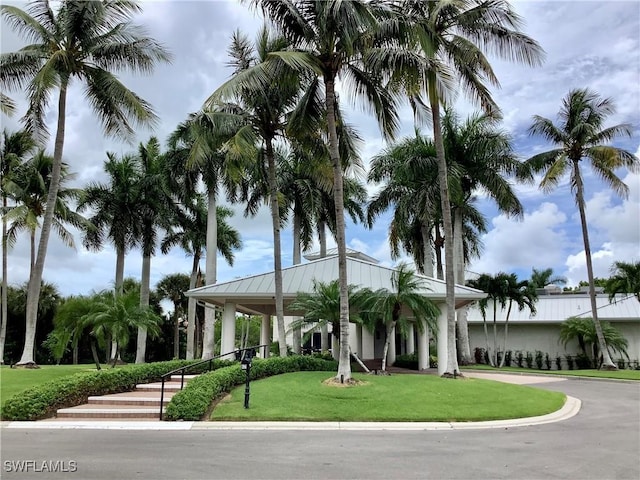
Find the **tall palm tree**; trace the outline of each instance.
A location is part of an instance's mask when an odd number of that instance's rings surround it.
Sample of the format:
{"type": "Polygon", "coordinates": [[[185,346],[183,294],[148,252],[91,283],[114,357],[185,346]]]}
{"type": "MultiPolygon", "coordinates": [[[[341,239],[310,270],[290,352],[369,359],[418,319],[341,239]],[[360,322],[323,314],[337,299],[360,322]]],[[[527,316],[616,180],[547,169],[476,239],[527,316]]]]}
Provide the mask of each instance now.
{"type": "MultiPolygon", "coordinates": [[[[351,379],[351,371],[348,351],[349,325],[349,310],[344,205],[343,170],[340,155],[336,113],[339,108],[339,100],[336,94],[336,82],[340,79],[355,97],[364,96],[366,105],[374,111],[384,134],[389,137],[396,131],[398,120],[395,107],[395,99],[384,86],[377,72],[364,63],[366,51],[372,45],[382,17],[391,13],[390,9],[382,3],[355,0],[346,2],[341,0],[255,0],[265,14],[283,34],[292,45],[293,49],[273,53],[271,58],[281,60],[301,72],[312,75],[323,82],[316,81],[312,85],[318,90],[306,98],[324,98],[329,149],[334,175],[333,189],[336,217],[336,240],[338,253],[340,294],[340,360],[336,378],[351,379]]],[[[305,105],[300,111],[309,112],[305,105]]],[[[295,118],[305,118],[303,114],[295,118]]]]}
{"type": "MultiPolygon", "coordinates": [[[[165,157],[160,150],[160,145],[156,137],[151,137],[147,143],[139,145],[138,154],[135,158],[138,163],[141,174],[135,187],[136,207],[136,219],[139,223],[138,239],[142,250],[142,264],[140,298],[140,304],[141,308],[149,307],[151,259],[155,253],[158,237],[158,228],[169,228],[170,220],[178,209],[177,203],[166,181],[165,157]]],[[[140,326],[137,338],[136,363],[145,363],[147,335],[144,326],[140,326]]]]}
{"type": "Polygon", "coordinates": [[[35,0],[29,4],[27,11],[8,5],[0,5],[0,13],[8,24],[33,43],[18,51],[0,54],[0,88],[12,90],[25,90],[28,96],[29,106],[23,121],[27,130],[40,137],[47,134],[45,119],[51,92],[58,91],[58,108],[53,167],[34,271],[30,281],[26,316],[27,330],[23,354],[18,364],[32,363],[39,293],[60,178],[64,144],[68,87],[74,79],[86,83],[85,94],[102,123],[105,133],[129,139],[135,134],[129,120],[142,125],[152,124],[157,119],[149,104],[124,86],[114,74],[124,71],[148,73],[152,71],[156,63],[169,61],[169,55],[160,44],[144,36],[144,32],[131,22],[131,17],[142,10],[134,1],[108,0],[97,2],[71,0],[59,3],[57,14],[52,9],[49,0],[35,0]]]}
{"type": "Polygon", "coordinates": [[[540,135],[557,146],[555,149],[535,155],[526,161],[534,172],[544,172],[539,188],[548,193],[554,189],[567,174],[580,216],[585,253],[593,321],[598,337],[603,358],[602,369],[613,370],[617,368],[610,357],[598,318],[592,262],[585,208],[584,183],[581,162],[587,158],[594,173],[599,177],[616,193],[625,199],[628,195],[628,188],[615,173],[616,168],[625,167],[633,171],[640,171],[640,160],[630,152],[607,144],[620,135],[631,136],[632,128],[630,124],[621,124],[605,128],[604,124],[608,116],[615,112],[613,101],[608,98],[603,98],[590,89],[575,89],[570,91],[564,99],[558,116],[560,124],[556,125],[549,119],[536,115],[529,132],[533,135],[540,135]]]}
{"type": "Polygon", "coordinates": [[[373,303],[367,310],[380,318],[386,328],[385,344],[382,359],[382,370],[386,371],[387,356],[390,343],[394,341],[396,329],[399,325],[402,330],[406,330],[409,320],[407,316],[411,316],[418,330],[422,331],[427,325],[431,330],[436,329],[435,321],[440,312],[437,306],[429,299],[424,296],[425,284],[424,280],[419,277],[404,263],[397,267],[392,276],[391,281],[393,290],[381,289],[373,293],[373,303]]]}
{"type": "MultiPolygon", "coordinates": [[[[186,215],[181,215],[174,227],[169,229],[161,244],[162,253],[166,254],[174,246],[178,245],[186,252],[193,257],[188,289],[194,289],[197,285],[197,280],[200,273],[200,262],[206,247],[207,227],[207,204],[203,197],[200,195],[195,197],[190,205],[186,205],[186,215]]],[[[226,219],[233,215],[233,211],[229,208],[218,206],[216,223],[217,233],[217,249],[231,267],[234,262],[234,250],[239,250],[242,246],[239,232],[228,223],[226,219]]],[[[189,297],[187,307],[187,340],[186,359],[193,359],[195,350],[196,299],[189,297]]]]}
{"type": "Polygon", "coordinates": [[[568,280],[564,277],[554,275],[553,268],[548,268],[539,270],[533,267],[531,277],[528,284],[534,288],[543,288],[550,284],[566,284],[568,280]]]}
{"type": "MultiPolygon", "coordinates": [[[[437,156],[441,207],[443,220],[445,252],[454,252],[452,215],[449,208],[450,200],[449,186],[447,180],[448,170],[439,108],[454,96],[454,85],[461,85],[467,95],[489,113],[495,113],[499,111],[485,83],[499,86],[499,82],[484,53],[489,52],[503,59],[536,66],[541,63],[543,51],[535,41],[521,32],[521,20],[506,0],[485,1],[481,0],[453,0],[439,2],[403,2],[400,8],[404,25],[409,28],[411,34],[401,38],[399,51],[388,52],[381,48],[376,62],[379,68],[392,72],[392,76],[401,77],[407,74],[419,80],[431,110],[435,144],[437,156]]],[[[453,255],[446,253],[445,260],[448,356],[444,376],[457,376],[459,369],[457,363],[455,336],[455,273],[453,255]]]]}
{"type": "Polygon", "coordinates": [[[301,91],[300,80],[293,70],[281,62],[268,76],[267,82],[250,86],[244,81],[248,77],[263,76],[266,71],[265,65],[270,54],[286,48],[288,44],[282,36],[275,35],[264,26],[259,33],[254,46],[247,38],[238,32],[234,33],[229,50],[231,58],[230,65],[235,68],[233,77],[212,94],[205,104],[205,109],[211,111],[230,103],[234,112],[232,122],[238,124],[240,128],[226,144],[227,155],[240,157],[249,162],[257,163],[258,171],[264,171],[266,166],[269,196],[268,200],[271,211],[274,247],[275,298],[279,348],[281,356],[286,356],[287,350],[285,334],[282,277],[281,244],[280,235],[282,220],[277,177],[277,141],[284,136],[288,126],[289,117],[297,102],[301,91]]]}
{"type": "Polygon", "coordinates": [[[605,290],[609,295],[609,301],[615,300],[615,295],[621,293],[632,293],[640,303],[640,262],[629,262],[615,261],[612,267],[612,276],[606,281],[605,290]]]}
{"type": "Polygon", "coordinates": [[[9,184],[14,173],[25,160],[35,147],[35,142],[32,136],[26,131],[10,132],[3,130],[0,148],[0,188],[2,199],[2,209],[0,213],[2,217],[2,284],[0,288],[0,364],[3,364],[8,316],[7,303],[8,275],[7,221],[5,215],[8,203],[8,196],[7,191],[11,188],[9,184]]]}

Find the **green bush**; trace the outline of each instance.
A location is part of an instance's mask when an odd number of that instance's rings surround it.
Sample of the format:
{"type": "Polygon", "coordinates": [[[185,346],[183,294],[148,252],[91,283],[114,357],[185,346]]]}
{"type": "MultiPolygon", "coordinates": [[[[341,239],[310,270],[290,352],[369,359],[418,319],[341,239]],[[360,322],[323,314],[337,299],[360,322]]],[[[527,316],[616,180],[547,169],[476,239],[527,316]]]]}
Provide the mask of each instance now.
{"type": "MultiPolygon", "coordinates": [[[[167,406],[164,418],[168,420],[199,420],[206,415],[212,402],[235,387],[244,383],[247,376],[240,366],[237,364],[204,374],[190,381],[184,389],[174,395],[167,406]]],[[[250,378],[253,380],[295,371],[337,371],[337,362],[324,360],[310,356],[300,356],[296,355],[288,357],[274,357],[264,360],[254,358],[250,372],[250,378]]]]}
{"type": "MultiPolygon", "coordinates": [[[[129,366],[113,369],[106,369],[89,373],[80,373],[61,378],[30,388],[7,400],[3,406],[2,413],[2,420],[36,420],[53,416],[58,409],[76,406],[87,402],[89,396],[117,393],[133,390],[137,384],[160,380],[161,376],[168,372],[193,363],[194,361],[177,360],[129,366]]],[[[229,365],[229,361],[214,361],[214,368],[229,365]]],[[[208,364],[196,368],[195,372],[202,371],[208,364]]]]}
{"type": "Polygon", "coordinates": [[[417,352],[412,354],[400,355],[397,356],[393,366],[400,368],[404,368],[414,370],[419,370],[418,357],[417,352]]]}

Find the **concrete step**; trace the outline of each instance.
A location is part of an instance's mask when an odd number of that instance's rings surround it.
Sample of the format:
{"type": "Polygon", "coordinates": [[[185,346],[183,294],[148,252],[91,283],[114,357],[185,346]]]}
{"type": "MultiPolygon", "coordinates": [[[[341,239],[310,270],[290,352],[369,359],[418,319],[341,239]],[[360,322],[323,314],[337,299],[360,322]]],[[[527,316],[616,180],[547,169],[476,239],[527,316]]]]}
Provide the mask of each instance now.
{"type": "MultiPolygon", "coordinates": [[[[156,383],[140,384],[136,385],[136,391],[156,392],[160,392],[162,388],[162,382],[154,382],[156,383]]],[[[182,389],[180,382],[165,382],[164,386],[165,392],[174,392],[178,391],[182,389]]]]}
{"type": "MultiPolygon", "coordinates": [[[[186,382],[195,378],[199,375],[197,374],[185,374],[184,377],[185,384],[186,382]]],[[[173,382],[180,382],[182,377],[180,374],[176,374],[178,375],[172,375],[169,379],[173,382]]]]}
{"type": "Polygon", "coordinates": [[[61,409],[57,411],[57,418],[67,418],[80,419],[85,418],[96,419],[101,418],[105,419],[124,418],[158,418],[160,409],[158,408],[146,407],[136,407],[124,405],[113,405],[102,407],[95,405],[87,404],[69,408],[61,409]]]}
{"type": "MultiPolygon", "coordinates": [[[[93,396],[88,398],[88,404],[105,406],[110,405],[121,405],[138,406],[142,407],[147,406],[155,406],[159,407],[160,403],[160,396],[122,396],[116,397],[109,395],[103,396],[93,396]]],[[[172,395],[165,395],[163,399],[163,405],[169,403],[172,395]]]]}

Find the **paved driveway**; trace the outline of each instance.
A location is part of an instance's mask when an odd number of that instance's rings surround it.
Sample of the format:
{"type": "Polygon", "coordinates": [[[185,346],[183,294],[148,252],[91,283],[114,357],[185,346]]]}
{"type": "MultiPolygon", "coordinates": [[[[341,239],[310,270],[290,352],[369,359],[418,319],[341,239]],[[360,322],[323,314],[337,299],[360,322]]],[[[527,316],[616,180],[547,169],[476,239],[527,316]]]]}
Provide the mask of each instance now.
{"type": "Polygon", "coordinates": [[[589,380],[567,380],[558,382],[539,384],[541,388],[561,391],[582,400],[582,409],[578,415],[561,422],[535,426],[493,430],[425,431],[233,431],[209,430],[173,431],[58,430],[1,429],[2,478],[13,479],[182,479],[453,479],[640,479],[640,384],[589,380]],[[33,460],[29,473],[16,473],[17,461],[33,460]],[[52,473],[42,471],[57,465],[58,469],[73,466],[76,471],[52,473]]]}

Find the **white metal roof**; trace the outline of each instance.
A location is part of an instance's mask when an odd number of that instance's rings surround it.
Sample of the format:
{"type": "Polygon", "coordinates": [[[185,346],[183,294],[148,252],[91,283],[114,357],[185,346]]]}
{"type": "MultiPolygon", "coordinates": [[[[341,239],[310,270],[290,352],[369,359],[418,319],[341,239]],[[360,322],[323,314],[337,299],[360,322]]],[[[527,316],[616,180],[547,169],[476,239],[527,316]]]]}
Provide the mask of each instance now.
{"type": "MultiPolygon", "coordinates": [[[[377,264],[380,262],[372,257],[354,249],[346,248],[346,253],[348,257],[352,258],[356,258],[370,263],[377,264]]],[[[317,260],[322,258],[320,252],[318,251],[304,255],[305,259],[310,261],[317,260]]],[[[337,248],[333,248],[326,251],[325,257],[333,256],[337,256],[338,252],[337,248]]]]}
{"type": "MultiPolygon", "coordinates": [[[[573,316],[582,317],[591,317],[590,297],[586,294],[563,294],[559,295],[548,295],[540,296],[535,304],[536,312],[534,316],[527,307],[522,311],[518,311],[517,307],[513,307],[510,315],[509,322],[518,323],[560,323],[573,316]]],[[[609,302],[608,295],[604,294],[596,297],[599,319],[607,321],[640,321],[640,302],[632,295],[618,295],[614,302],[609,302]]],[[[482,322],[482,314],[477,304],[473,304],[468,311],[468,321],[472,323],[482,322]]],[[[503,323],[506,317],[507,309],[501,309],[498,305],[497,316],[497,322],[503,323]]],[[[486,313],[487,321],[493,322],[493,307],[490,301],[486,313]]]]}
{"type": "MultiPolygon", "coordinates": [[[[200,287],[189,291],[185,295],[222,306],[226,301],[236,304],[236,309],[241,312],[274,314],[275,281],[273,271],[217,284],[200,287]]],[[[299,292],[313,293],[313,280],[326,283],[338,279],[338,256],[330,256],[306,263],[284,268],[282,272],[285,315],[296,314],[287,310],[288,305],[299,292]]],[[[391,279],[394,269],[377,265],[352,257],[347,257],[347,276],[349,284],[376,290],[382,288],[392,289],[391,279]]],[[[425,295],[437,303],[444,303],[446,296],[446,285],[444,281],[428,277],[419,276],[425,280],[425,295]]],[[[465,286],[456,285],[456,306],[459,307],[485,297],[486,293],[465,286]]]]}

